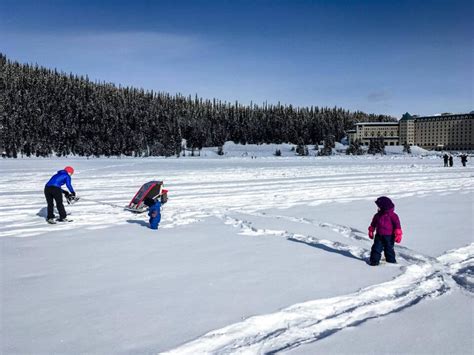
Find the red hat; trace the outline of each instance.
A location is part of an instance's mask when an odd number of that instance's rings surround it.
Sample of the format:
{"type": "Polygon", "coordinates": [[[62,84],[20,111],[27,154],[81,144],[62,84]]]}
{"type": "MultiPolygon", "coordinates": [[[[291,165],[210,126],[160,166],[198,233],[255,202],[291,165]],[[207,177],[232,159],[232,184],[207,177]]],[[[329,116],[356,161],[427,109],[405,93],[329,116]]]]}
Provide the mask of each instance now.
{"type": "Polygon", "coordinates": [[[72,175],[74,173],[74,169],[70,166],[66,166],[64,169],[68,174],[72,175]]]}
{"type": "Polygon", "coordinates": [[[167,193],[169,191],[166,189],[162,189],[161,193],[162,191],[162,195],[163,194],[167,193]]]}

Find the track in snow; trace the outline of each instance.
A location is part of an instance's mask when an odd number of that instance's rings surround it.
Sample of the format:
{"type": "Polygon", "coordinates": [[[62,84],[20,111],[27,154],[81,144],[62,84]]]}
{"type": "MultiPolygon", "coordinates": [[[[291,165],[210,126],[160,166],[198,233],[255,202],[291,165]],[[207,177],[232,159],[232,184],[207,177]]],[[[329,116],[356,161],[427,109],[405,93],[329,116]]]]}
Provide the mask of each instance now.
{"type": "Polygon", "coordinates": [[[162,228],[173,228],[180,225],[194,223],[223,210],[257,212],[273,208],[287,208],[299,205],[309,206],[338,201],[373,200],[377,195],[388,194],[394,198],[464,190],[467,194],[473,191],[472,168],[446,170],[436,161],[414,159],[400,160],[385,159],[355,161],[348,158],[341,158],[335,161],[321,159],[291,160],[265,159],[255,162],[244,159],[213,160],[113,159],[83,160],[70,161],[76,168],[73,183],[78,193],[84,200],[71,207],[66,207],[74,219],[73,224],[49,226],[44,221],[46,204],[43,194],[44,185],[56,168],[64,165],[62,160],[25,160],[29,168],[21,161],[1,161],[0,200],[0,237],[30,237],[63,230],[104,228],[125,223],[130,220],[144,218],[111,206],[96,204],[92,199],[125,207],[143,182],[161,178],[170,190],[170,200],[166,206],[161,225],[162,228]]]}
{"type": "MultiPolygon", "coordinates": [[[[414,263],[402,267],[402,274],[387,282],[364,288],[352,294],[300,303],[271,314],[256,316],[208,333],[197,339],[167,352],[167,354],[189,354],[206,353],[211,354],[246,353],[250,354],[261,353],[269,354],[297,347],[303,344],[317,341],[345,328],[357,325],[368,320],[386,315],[414,305],[423,300],[443,295],[456,286],[469,293],[474,292],[474,244],[450,251],[436,258],[427,257],[414,252],[407,248],[398,248],[398,256],[405,262],[414,263]]],[[[246,235],[265,235],[282,237],[332,252],[362,260],[366,259],[369,253],[368,249],[280,230],[271,230],[254,227],[251,222],[227,216],[223,216],[226,223],[238,228],[246,235]]],[[[324,228],[331,228],[347,238],[371,242],[357,231],[348,227],[281,216],[275,218],[288,218],[302,222],[314,224],[324,228]]]]}
{"type": "MultiPolygon", "coordinates": [[[[361,231],[345,226],[294,217],[265,215],[260,211],[301,205],[312,206],[324,203],[374,199],[377,195],[388,194],[395,198],[441,194],[453,192],[473,193],[472,168],[460,169],[443,169],[438,163],[416,159],[394,162],[388,159],[374,160],[339,159],[334,162],[324,159],[291,160],[263,159],[257,163],[242,159],[230,159],[226,161],[138,159],[108,160],[78,160],[74,163],[77,173],[73,178],[75,188],[85,200],[67,209],[73,214],[74,223],[52,226],[46,225],[43,218],[45,202],[42,192],[45,183],[51,174],[53,165],[65,165],[59,160],[30,160],[10,162],[3,161],[0,167],[0,237],[27,237],[45,235],[55,231],[81,229],[89,230],[125,224],[132,219],[141,218],[117,208],[101,205],[86,199],[103,201],[118,205],[126,205],[143,182],[162,178],[170,189],[170,201],[165,208],[161,228],[173,228],[179,225],[193,223],[209,216],[221,215],[226,222],[240,228],[244,234],[277,236],[346,257],[362,260],[367,258],[371,243],[361,231]],[[232,213],[243,211],[258,216],[292,221],[334,231],[347,240],[347,244],[315,236],[281,230],[271,230],[255,227],[252,223],[231,217],[232,213]]],[[[347,327],[409,307],[427,298],[440,296],[456,286],[470,294],[474,292],[473,244],[433,258],[397,245],[402,274],[390,281],[364,288],[351,294],[297,304],[272,314],[257,316],[209,333],[174,350],[169,353],[271,353],[319,340],[347,327]]]]}

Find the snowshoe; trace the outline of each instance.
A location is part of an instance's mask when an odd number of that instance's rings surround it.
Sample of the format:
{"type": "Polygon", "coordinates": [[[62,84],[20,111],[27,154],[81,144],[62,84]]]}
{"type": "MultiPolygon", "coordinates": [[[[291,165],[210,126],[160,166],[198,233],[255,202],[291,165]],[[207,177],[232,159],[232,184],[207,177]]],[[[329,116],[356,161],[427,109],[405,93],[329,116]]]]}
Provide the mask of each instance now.
{"type": "Polygon", "coordinates": [[[66,218],[58,218],[60,219],[56,219],[56,222],[62,223],[67,222],[72,222],[73,220],[66,218]]]}
{"type": "Polygon", "coordinates": [[[72,204],[76,203],[79,199],[79,197],[75,196],[76,195],[68,192],[69,191],[62,190],[63,195],[64,194],[66,201],[68,204],[72,204]]]}
{"type": "Polygon", "coordinates": [[[67,204],[71,205],[75,203],[79,200],[79,197],[76,196],[71,194],[68,194],[65,196],[67,204]]]}
{"type": "Polygon", "coordinates": [[[77,202],[80,198],[76,196],[71,195],[66,198],[67,203],[71,205],[77,202]]]}

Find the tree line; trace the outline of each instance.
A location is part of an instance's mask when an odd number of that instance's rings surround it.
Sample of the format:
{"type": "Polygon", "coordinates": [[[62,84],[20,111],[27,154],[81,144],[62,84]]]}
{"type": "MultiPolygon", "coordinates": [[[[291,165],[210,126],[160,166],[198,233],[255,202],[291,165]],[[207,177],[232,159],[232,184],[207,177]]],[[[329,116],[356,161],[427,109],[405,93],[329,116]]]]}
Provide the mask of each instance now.
{"type": "Polygon", "coordinates": [[[178,156],[183,148],[198,149],[208,146],[222,146],[226,140],[244,144],[281,143],[285,142],[292,143],[317,144],[330,134],[338,140],[345,136],[345,130],[350,129],[355,123],[365,121],[393,121],[392,116],[368,114],[359,111],[353,112],[336,107],[294,107],[290,105],[264,105],[233,103],[162,92],[147,91],[138,88],[117,86],[110,83],[93,82],[87,77],[60,72],[35,65],[23,64],[8,59],[5,55],[0,53],[0,148],[7,157],[28,156],[66,156],[72,154],[82,156],[120,156],[178,156]],[[183,138],[188,146],[182,147],[183,138]]]}

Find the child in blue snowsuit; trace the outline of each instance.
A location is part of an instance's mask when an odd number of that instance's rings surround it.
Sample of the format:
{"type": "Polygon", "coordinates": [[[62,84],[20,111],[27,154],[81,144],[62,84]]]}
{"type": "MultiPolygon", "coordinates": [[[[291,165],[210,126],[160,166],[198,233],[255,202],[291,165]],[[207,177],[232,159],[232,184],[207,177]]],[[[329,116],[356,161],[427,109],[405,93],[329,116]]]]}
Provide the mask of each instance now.
{"type": "Polygon", "coordinates": [[[146,198],[144,202],[144,204],[148,206],[149,207],[148,216],[150,217],[149,221],[151,230],[152,229],[157,230],[160,222],[161,220],[161,204],[160,200],[155,201],[154,199],[150,198],[146,198]]]}

